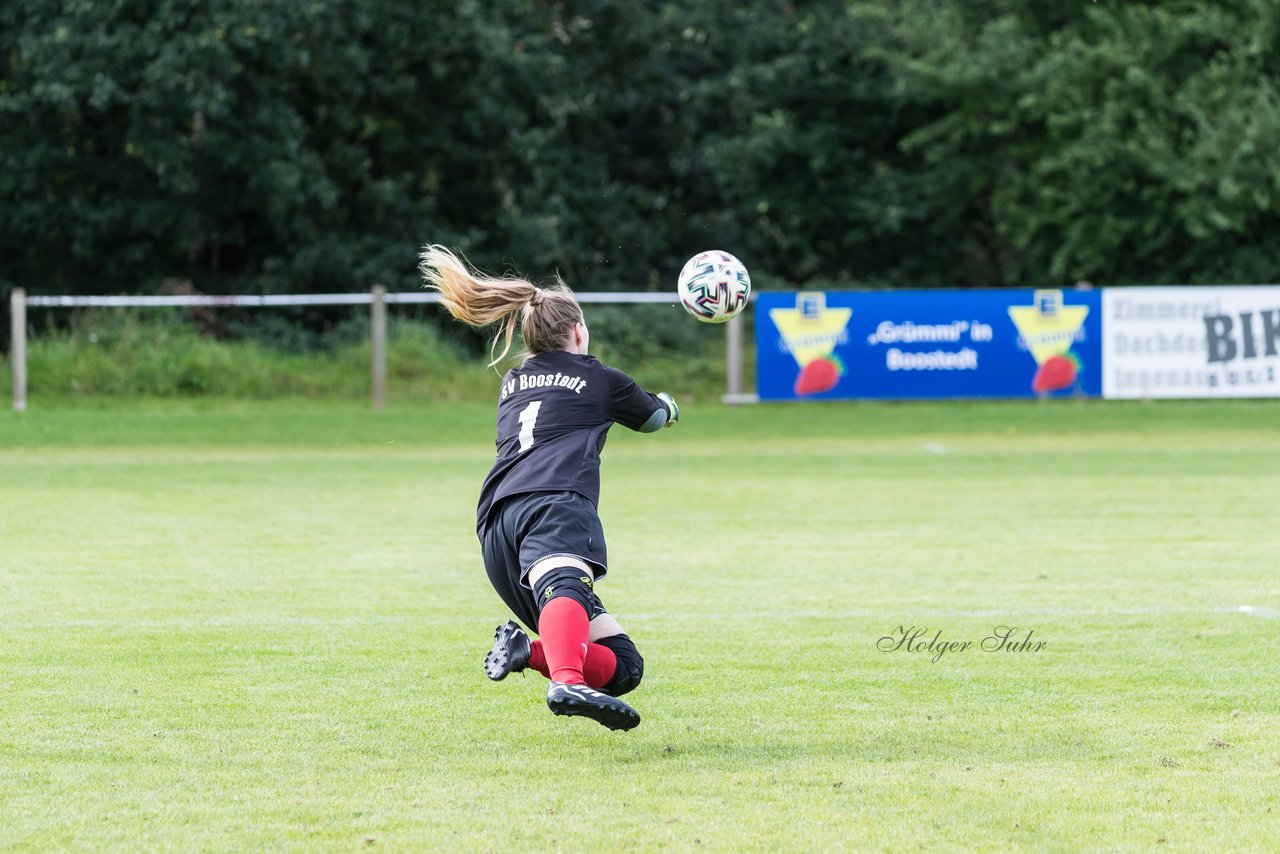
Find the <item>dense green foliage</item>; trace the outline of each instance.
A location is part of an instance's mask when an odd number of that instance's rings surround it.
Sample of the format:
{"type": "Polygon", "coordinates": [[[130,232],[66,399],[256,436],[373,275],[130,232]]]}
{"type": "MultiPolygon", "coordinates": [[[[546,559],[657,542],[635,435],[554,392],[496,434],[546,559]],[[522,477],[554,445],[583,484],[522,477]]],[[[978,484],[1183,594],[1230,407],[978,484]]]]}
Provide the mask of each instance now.
{"type": "Polygon", "coordinates": [[[164,277],[190,278],[201,291],[316,291],[416,287],[416,248],[426,240],[455,245],[490,270],[514,266],[538,278],[558,269],[579,289],[666,288],[686,255],[711,246],[738,252],[764,285],[847,284],[896,285],[1275,281],[1279,273],[1280,177],[1273,158],[1280,145],[1280,7],[1270,0],[1146,3],[1123,0],[818,0],[814,2],[465,0],[461,2],[189,0],[12,0],[0,10],[0,287],[21,285],[33,292],[151,292],[164,277]]]}
{"type": "Polygon", "coordinates": [[[902,28],[904,61],[895,82],[906,101],[930,106],[935,115],[901,140],[901,147],[924,158],[922,187],[930,213],[948,219],[947,239],[963,233],[974,250],[966,278],[1007,284],[1088,279],[1102,283],[1271,282],[1280,278],[1280,247],[1271,237],[1280,225],[1280,175],[1274,154],[1280,146],[1280,6],[1269,0],[1214,2],[952,2],[911,1],[901,11],[914,24],[902,28]]]}

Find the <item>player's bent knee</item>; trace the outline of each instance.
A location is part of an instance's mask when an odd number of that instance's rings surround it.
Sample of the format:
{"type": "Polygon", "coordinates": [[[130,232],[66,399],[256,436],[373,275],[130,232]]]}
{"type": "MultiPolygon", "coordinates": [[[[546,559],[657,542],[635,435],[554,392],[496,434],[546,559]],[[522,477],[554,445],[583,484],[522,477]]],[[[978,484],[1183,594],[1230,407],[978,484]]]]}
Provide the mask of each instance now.
{"type": "Polygon", "coordinates": [[[566,597],[578,602],[589,615],[591,611],[593,598],[592,579],[589,573],[573,567],[561,567],[546,572],[535,582],[534,589],[539,611],[555,598],[566,597]]]}
{"type": "Polygon", "coordinates": [[[644,662],[635,645],[627,635],[621,634],[598,639],[596,643],[605,646],[615,653],[616,669],[613,678],[599,690],[613,696],[619,696],[634,690],[640,683],[643,676],[644,662]]]}
{"type": "Polygon", "coordinates": [[[624,635],[625,632],[616,618],[607,612],[593,614],[589,626],[589,641],[594,643],[603,638],[618,635],[624,635]]]}

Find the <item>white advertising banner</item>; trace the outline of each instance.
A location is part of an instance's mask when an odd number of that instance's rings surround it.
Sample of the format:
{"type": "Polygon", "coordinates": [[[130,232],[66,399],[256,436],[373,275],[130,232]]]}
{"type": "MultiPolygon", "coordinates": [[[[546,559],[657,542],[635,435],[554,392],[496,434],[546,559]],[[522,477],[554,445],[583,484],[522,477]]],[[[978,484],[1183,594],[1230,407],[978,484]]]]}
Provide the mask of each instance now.
{"type": "Polygon", "coordinates": [[[1164,287],[1105,288],[1102,294],[1103,317],[1102,329],[1103,397],[1117,398],[1280,397],[1280,286],[1247,286],[1201,287],[1164,287]]]}

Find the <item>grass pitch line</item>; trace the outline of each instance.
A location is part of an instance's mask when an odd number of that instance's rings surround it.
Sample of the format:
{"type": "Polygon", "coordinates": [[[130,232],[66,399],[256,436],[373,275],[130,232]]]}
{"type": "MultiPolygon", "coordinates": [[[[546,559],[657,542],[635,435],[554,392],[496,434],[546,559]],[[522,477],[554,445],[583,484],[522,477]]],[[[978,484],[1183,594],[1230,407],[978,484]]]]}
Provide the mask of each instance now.
{"type": "Polygon", "coordinates": [[[459,625],[478,621],[473,618],[449,617],[372,616],[325,618],[272,616],[259,618],[251,617],[237,617],[130,619],[95,618],[20,622],[0,620],[0,630],[15,629],[179,629],[292,626],[361,626],[405,624],[420,625],[426,624],[459,625]]]}
{"type": "MultiPolygon", "coordinates": [[[[855,618],[876,620],[996,618],[1121,616],[1242,614],[1265,619],[1280,619],[1280,610],[1245,605],[1231,608],[1175,608],[1158,606],[1141,608],[1092,609],[1041,608],[1005,610],[978,610],[914,611],[908,614],[891,609],[850,611],[846,610],[803,610],[739,611],[731,613],[639,613],[627,612],[628,619],[659,622],[736,621],[855,618]]],[[[136,620],[117,620],[102,618],[26,621],[0,620],[0,630],[37,629],[137,629],[302,626],[423,625],[464,625],[478,622],[475,617],[439,617],[389,615],[333,618],[279,616],[257,617],[165,618],[136,620]]],[[[498,609],[493,610],[497,620],[498,609]]]]}
{"type": "Polygon", "coordinates": [[[1263,607],[1257,607],[1249,605],[1242,605],[1235,611],[1248,615],[1268,619],[1280,619],[1280,611],[1263,607]]]}
{"type": "Polygon", "coordinates": [[[1251,606],[1210,608],[1186,608],[1155,606],[1131,608],[1027,608],[960,610],[919,610],[886,608],[877,610],[801,610],[740,611],[729,613],[647,613],[625,612],[628,619],[689,621],[693,620],[753,620],[811,618],[840,618],[897,619],[907,616],[914,618],[978,618],[1128,616],[1173,615],[1208,615],[1238,613],[1248,613],[1254,616],[1280,618],[1280,612],[1251,606]]]}

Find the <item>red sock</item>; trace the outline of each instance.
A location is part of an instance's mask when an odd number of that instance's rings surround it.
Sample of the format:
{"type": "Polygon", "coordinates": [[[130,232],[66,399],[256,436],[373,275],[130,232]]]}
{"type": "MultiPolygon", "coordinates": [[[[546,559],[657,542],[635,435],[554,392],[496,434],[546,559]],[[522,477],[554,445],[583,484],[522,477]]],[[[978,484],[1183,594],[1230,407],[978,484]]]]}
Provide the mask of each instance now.
{"type": "MultiPolygon", "coordinates": [[[[589,643],[583,667],[583,672],[586,683],[593,688],[601,688],[612,679],[616,671],[616,656],[609,647],[594,643],[589,643]]],[[[550,679],[550,672],[542,646],[542,640],[533,640],[531,644],[529,667],[550,679]]]]}
{"type": "Polygon", "coordinates": [[[589,621],[586,611],[581,604],[569,597],[555,597],[544,606],[539,616],[538,629],[546,662],[553,681],[571,684],[582,684],[586,681],[583,672],[588,643],[589,621]]]}
{"type": "Polygon", "coordinates": [[[550,678],[550,673],[542,647],[542,640],[532,640],[529,662],[529,667],[535,670],[545,677],[550,678]]]}
{"type": "Polygon", "coordinates": [[[591,687],[597,689],[601,688],[613,678],[616,670],[616,657],[611,648],[590,642],[584,664],[583,671],[586,683],[591,687]]]}

